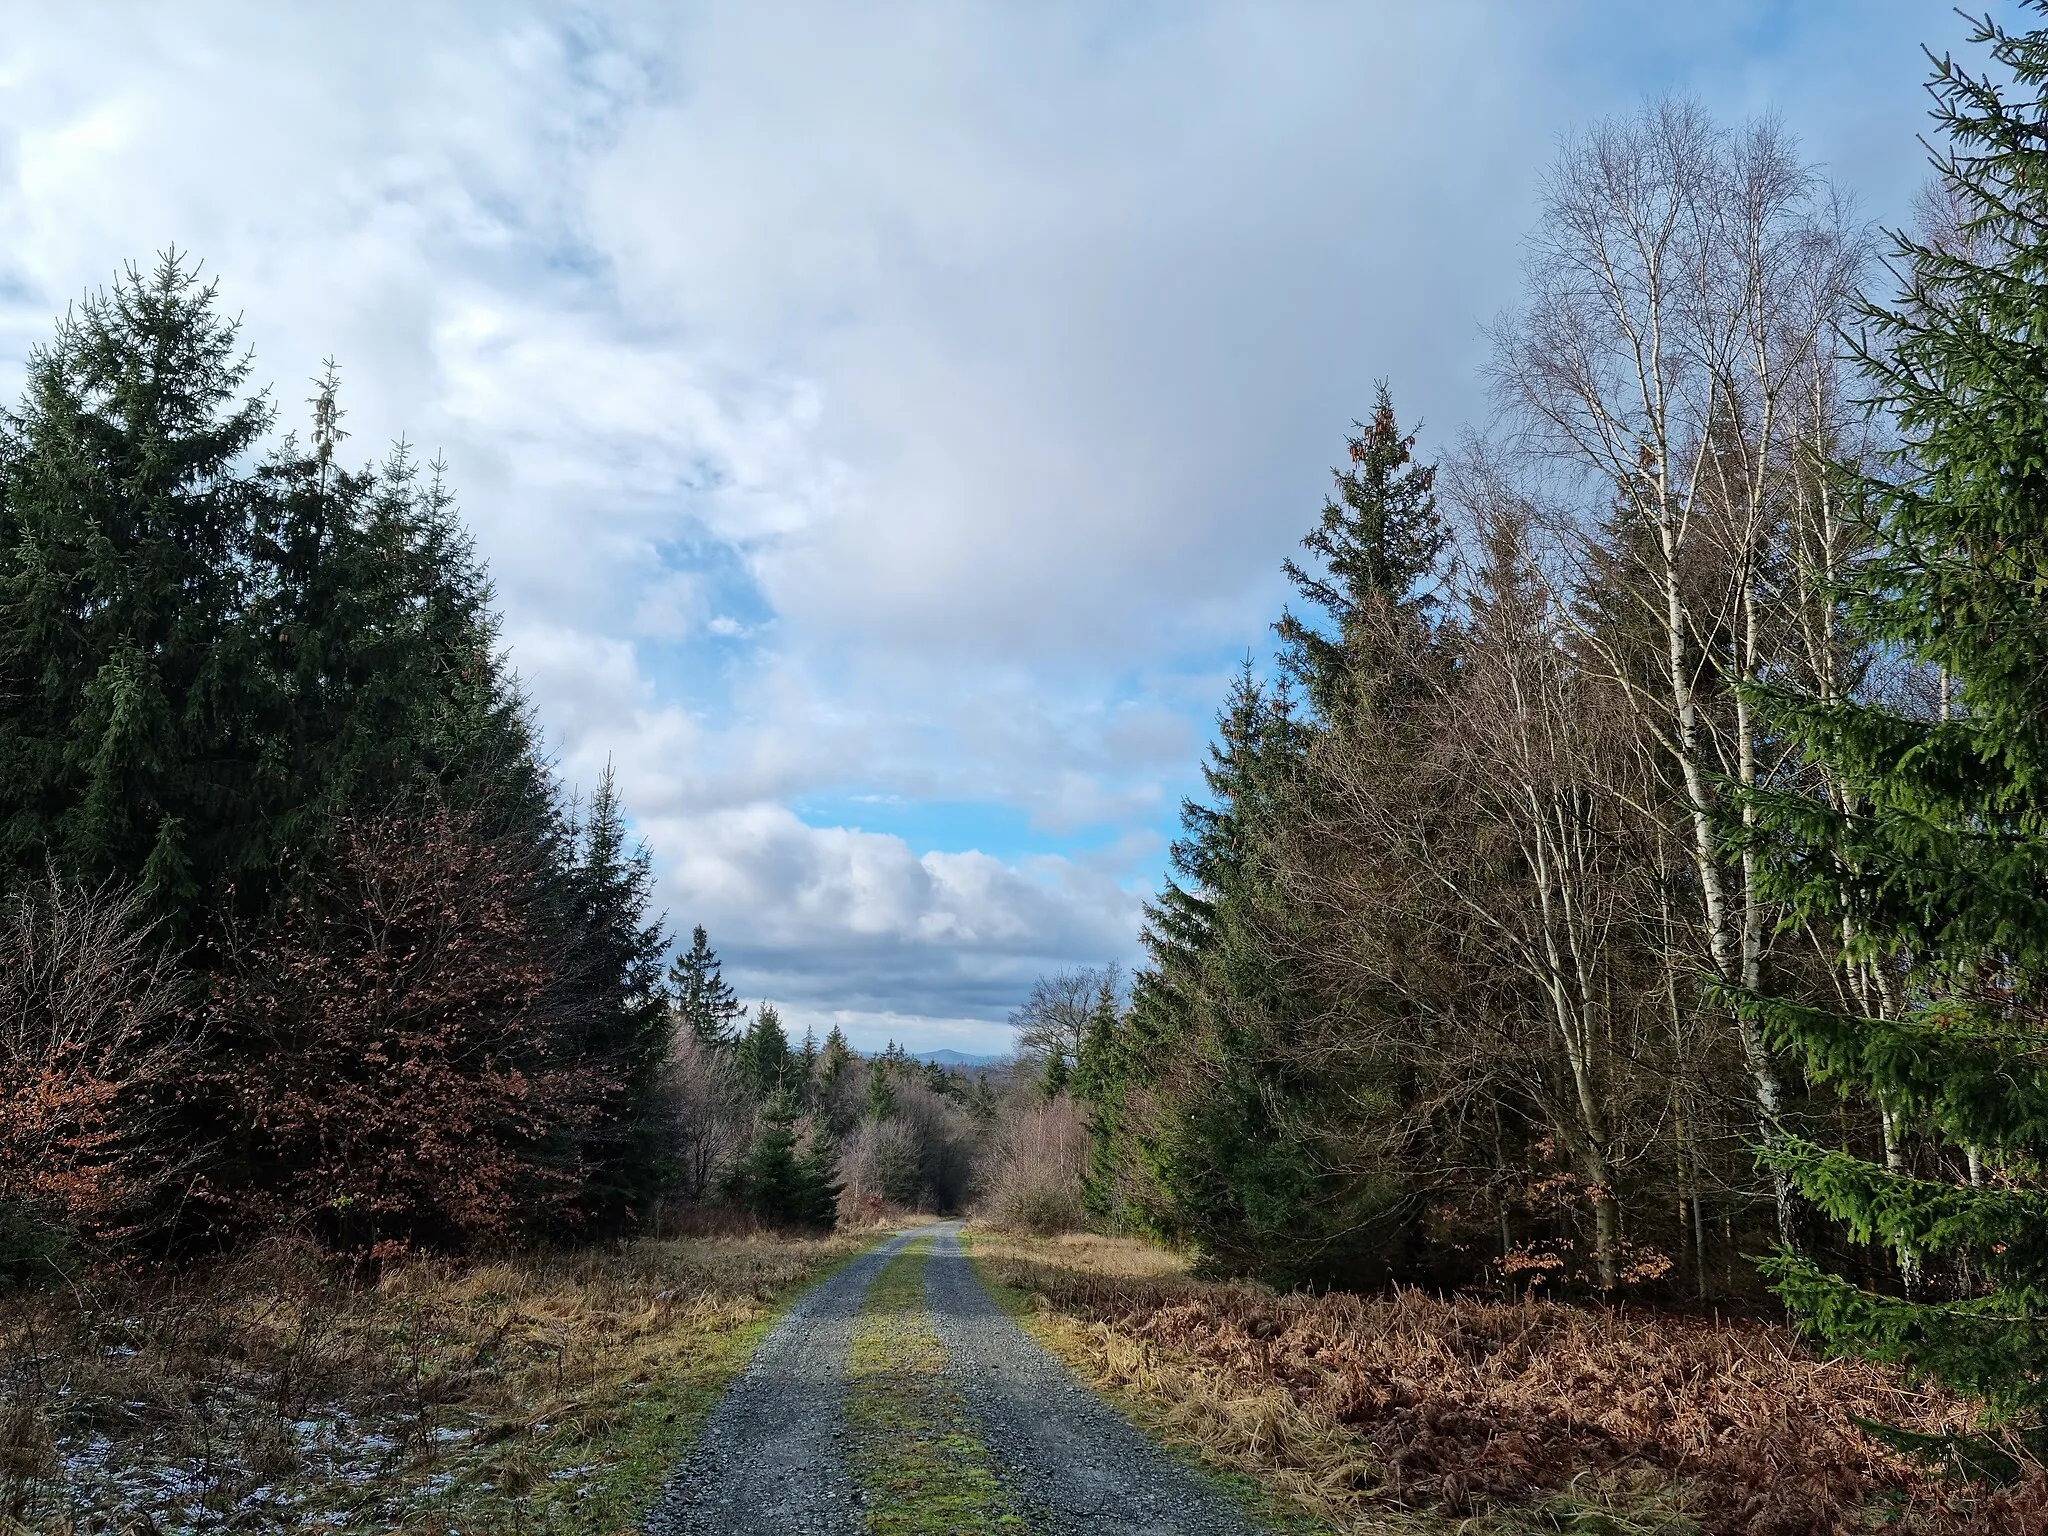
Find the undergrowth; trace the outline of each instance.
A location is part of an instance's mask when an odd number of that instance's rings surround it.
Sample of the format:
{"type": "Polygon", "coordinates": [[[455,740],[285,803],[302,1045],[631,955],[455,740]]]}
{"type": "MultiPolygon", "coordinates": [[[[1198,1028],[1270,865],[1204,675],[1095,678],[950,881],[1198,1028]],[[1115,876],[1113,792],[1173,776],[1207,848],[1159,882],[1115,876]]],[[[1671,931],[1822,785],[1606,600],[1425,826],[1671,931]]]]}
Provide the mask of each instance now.
{"type": "Polygon", "coordinates": [[[1025,1522],[1010,1506],[997,1481],[988,1449],[968,1428],[974,1421],[957,1389],[945,1377],[946,1355],[925,1305],[924,1275],[931,1251],[930,1239],[919,1239],[894,1256],[873,1282],[857,1318],[848,1363],[848,1421],[857,1455],[853,1459],[866,1494],[865,1529],[873,1536],[994,1536],[1025,1531],[1025,1522]]]}
{"type": "Polygon", "coordinates": [[[0,1299],[0,1532],[123,1533],[348,1530],[466,1536],[606,1536],[629,1529],[653,1500],[685,1444],[789,1295],[867,1240],[697,1239],[527,1256],[480,1264],[420,1261],[390,1267],[374,1283],[355,1283],[307,1250],[280,1244],[207,1271],[105,1277],[77,1291],[0,1299]]]}
{"type": "Polygon", "coordinates": [[[2040,1479],[2000,1493],[1963,1490],[1887,1451],[1856,1428],[1858,1417],[1939,1432],[1966,1420],[1965,1404],[1910,1389],[1875,1367],[1813,1357],[1784,1329],[1757,1322],[1720,1322],[1527,1301],[1513,1304],[1419,1293],[1293,1295],[1191,1278],[1173,1257],[1145,1244],[1095,1237],[1044,1239],[983,1232],[972,1249],[986,1280],[1011,1292],[1040,1338],[1156,1435],[1248,1475],[1290,1505],[1351,1533],[1449,1526],[1473,1533],[1611,1533],[1615,1536],[1810,1536],[1859,1530],[2016,1536],[2048,1529],[2048,1486],[2040,1479]]]}

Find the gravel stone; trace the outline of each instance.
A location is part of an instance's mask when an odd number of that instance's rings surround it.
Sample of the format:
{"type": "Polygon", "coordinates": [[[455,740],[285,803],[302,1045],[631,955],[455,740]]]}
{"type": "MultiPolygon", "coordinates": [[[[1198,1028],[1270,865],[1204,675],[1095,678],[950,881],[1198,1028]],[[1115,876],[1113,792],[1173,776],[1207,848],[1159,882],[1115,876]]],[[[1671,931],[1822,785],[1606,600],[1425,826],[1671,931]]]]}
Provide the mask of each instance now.
{"type": "Polygon", "coordinates": [[[975,1415],[1000,1479],[1035,1531],[1050,1536],[1116,1532],[1121,1536],[1252,1536],[1256,1529],[1227,1499],[1163,1452],[1078,1382],[1065,1366],[1021,1329],[990,1296],[960,1250],[957,1223],[942,1227],[926,1273],[926,1295],[951,1371],[975,1415]]]}
{"type": "Polygon", "coordinates": [[[859,1489],[845,1466],[845,1371],[855,1315],[869,1286],[890,1257],[919,1234],[903,1233],[856,1259],[800,1299],[757,1350],[745,1371],[726,1391],[644,1527],[649,1536],[859,1536],[859,1489]]]}

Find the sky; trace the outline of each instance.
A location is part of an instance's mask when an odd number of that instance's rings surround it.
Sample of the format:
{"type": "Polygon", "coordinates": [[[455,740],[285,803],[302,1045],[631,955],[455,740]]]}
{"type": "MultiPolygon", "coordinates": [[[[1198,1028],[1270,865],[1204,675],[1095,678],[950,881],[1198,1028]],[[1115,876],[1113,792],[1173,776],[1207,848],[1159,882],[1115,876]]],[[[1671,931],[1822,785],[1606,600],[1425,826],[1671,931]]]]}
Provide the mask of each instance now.
{"type": "Polygon", "coordinates": [[[443,459],[497,588],[506,646],[565,778],[586,787],[613,764],[674,931],[703,923],[745,998],[774,1000],[796,1031],[839,1024],[857,1046],[1005,1051],[1004,1019],[1042,971],[1139,959],[1138,932],[1231,668],[1269,650],[1284,560],[1317,514],[1347,429],[1384,378],[1429,452],[1487,423],[1484,325],[1516,302],[1521,244],[1561,138],[1666,91],[1694,95],[1727,123],[1775,112],[1869,218],[1899,223],[1925,175],[1925,46],[1961,49],[1964,26],[1941,0],[1370,0],[624,3],[0,4],[0,401],[69,302],[170,245],[203,259],[292,427],[326,357],[340,365],[349,450],[372,459],[399,437],[443,459]]]}

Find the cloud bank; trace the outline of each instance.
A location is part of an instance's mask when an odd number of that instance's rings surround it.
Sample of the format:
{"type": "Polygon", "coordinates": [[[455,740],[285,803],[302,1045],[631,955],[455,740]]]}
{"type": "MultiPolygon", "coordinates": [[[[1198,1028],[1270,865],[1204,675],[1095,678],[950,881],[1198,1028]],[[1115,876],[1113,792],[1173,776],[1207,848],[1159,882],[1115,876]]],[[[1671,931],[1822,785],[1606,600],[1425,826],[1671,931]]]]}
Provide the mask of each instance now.
{"type": "Polygon", "coordinates": [[[1133,957],[1139,918],[1232,659],[1265,644],[1281,560],[1315,512],[1344,428],[1386,376],[1402,408],[1446,432],[1482,417],[1480,324],[1514,299],[1517,243],[1557,135],[1660,89],[1690,90],[1730,117],[1782,105],[1813,156],[1893,218],[1919,179],[1921,42],[1950,43],[1961,23],[1906,0],[1679,8],[1633,4],[824,4],[83,5],[11,16],[0,95],[0,392],[73,296],[171,242],[207,259],[291,422],[322,357],[341,360],[353,447],[371,456],[399,435],[444,458],[499,585],[509,647],[567,774],[583,783],[614,762],[677,925],[705,922],[743,988],[860,1040],[986,1048],[1038,969],[1133,957]]]}

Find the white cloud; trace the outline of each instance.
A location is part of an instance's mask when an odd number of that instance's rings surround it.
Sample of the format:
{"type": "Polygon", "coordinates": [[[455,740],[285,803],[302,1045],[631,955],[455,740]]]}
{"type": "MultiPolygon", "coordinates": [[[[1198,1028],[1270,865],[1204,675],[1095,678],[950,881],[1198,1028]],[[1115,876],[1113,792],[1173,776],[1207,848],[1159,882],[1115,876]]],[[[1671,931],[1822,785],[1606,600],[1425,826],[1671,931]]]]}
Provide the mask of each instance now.
{"type": "Polygon", "coordinates": [[[1315,510],[1343,427],[1387,375],[1404,410],[1448,431],[1478,412],[1478,324],[1514,294],[1515,244],[1554,136],[1586,116],[1677,85],[1730,112],[1783,104],[1809,144],[1891,213],[1918,177],[1920,42],[1952,39],[1959,23],[1906,0],[1735,1],[1718,9],[1284,0],[1147,7],[894,0],[863,8],[789,1],[147,6],[12,7],[0,78],[0,393],[68,300],[173,240],[208,259],[291,423],[323,356],[341,359],[353,446],[369,456],[398,434],[443,455],[499,585],[512,653],[567,771],[585,783],[610,760],[659,855],[664,900],[680,920],[705,920],[762,995],[902,1027],[1001,1017],[1038,965],[1131,957],[1138,875],[1155,867],[1230,653],[1264,643],[1281,559],[1315,510]],[[1045,858],[932,851],[892,834],[806,826],[791,807],[810,795],[864,795],[902,815],[925,803],[985,802],[1026,820],[1045,858]]]}

